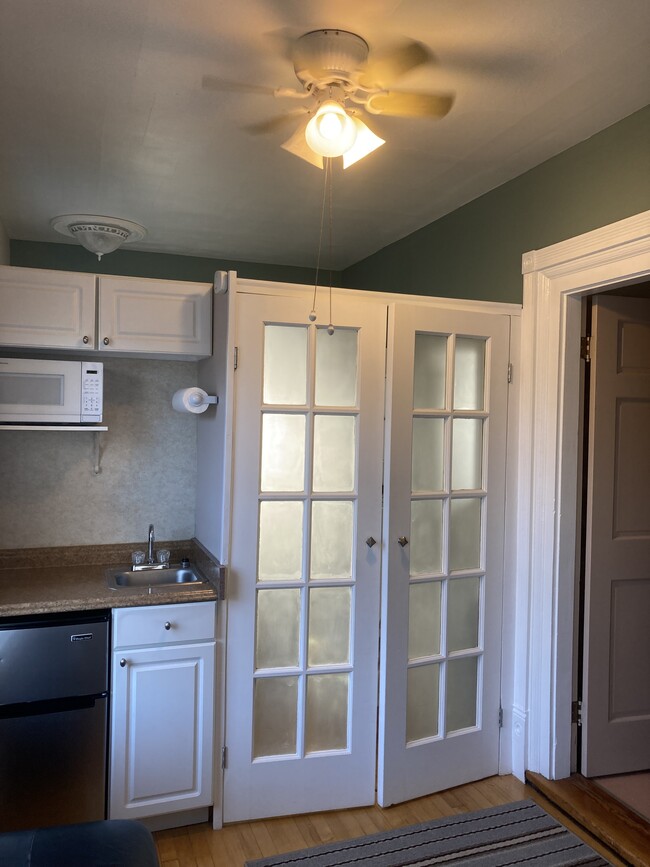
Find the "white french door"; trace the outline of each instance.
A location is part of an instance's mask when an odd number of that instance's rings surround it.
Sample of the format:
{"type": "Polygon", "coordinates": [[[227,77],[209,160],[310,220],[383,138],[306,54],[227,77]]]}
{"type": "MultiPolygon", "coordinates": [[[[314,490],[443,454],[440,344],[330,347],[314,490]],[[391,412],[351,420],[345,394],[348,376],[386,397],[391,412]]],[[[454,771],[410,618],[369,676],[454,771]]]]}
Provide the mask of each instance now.
{"type": "Polygon", "coordinates": [[[399,304],[392,306],[388,365],[386,475],[378,769],[378,802],[384,806],[491,775],[498,771],[502,596],[509,317],[399,304]]]}
{"type": "Polygon", "coordinates": [[[237,318],[238,367],[236,377],[234,467],[227,639],[226,725],[227,763],[224,775],[224,818],[225,822],[374,803],[375,794],[377,689],[386,306],[348,299],[337,302],[334,334],[318,323],[309,324],[309,299],[239,294],[237,318]]]}

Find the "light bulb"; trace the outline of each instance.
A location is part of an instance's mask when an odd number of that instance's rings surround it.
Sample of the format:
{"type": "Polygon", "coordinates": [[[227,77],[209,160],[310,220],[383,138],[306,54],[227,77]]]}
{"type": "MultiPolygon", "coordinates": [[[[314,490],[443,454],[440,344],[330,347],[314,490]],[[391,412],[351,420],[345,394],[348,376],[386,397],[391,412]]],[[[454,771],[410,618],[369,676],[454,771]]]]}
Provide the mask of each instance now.
{"type": "Polygon", "coordinates": [[[355,142],[357,134],[357,127],[342,105],[334,100],[326,100],[318,109],[315,115],[309,122],[305,130],[305,136],[307,143],[311,150],[323,157],[335,157],[340,156],[352,148],[355,142]]]}

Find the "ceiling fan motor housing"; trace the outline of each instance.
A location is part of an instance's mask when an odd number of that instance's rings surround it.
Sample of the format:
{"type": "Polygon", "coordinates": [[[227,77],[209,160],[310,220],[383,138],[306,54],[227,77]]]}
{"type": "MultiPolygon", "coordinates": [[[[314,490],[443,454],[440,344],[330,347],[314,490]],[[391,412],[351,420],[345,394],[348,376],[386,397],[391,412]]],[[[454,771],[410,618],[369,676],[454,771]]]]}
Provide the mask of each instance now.
{"type": "Polygon", "coordinates": [[[358,72],[368,59],[369,47],[365,40],[353,33],[343,30],[323,29],[306,33],[296,41],[293,58],[296,76],[306,86],[316,86],[321,87],[331,84],[354,85],[358,72]]]}

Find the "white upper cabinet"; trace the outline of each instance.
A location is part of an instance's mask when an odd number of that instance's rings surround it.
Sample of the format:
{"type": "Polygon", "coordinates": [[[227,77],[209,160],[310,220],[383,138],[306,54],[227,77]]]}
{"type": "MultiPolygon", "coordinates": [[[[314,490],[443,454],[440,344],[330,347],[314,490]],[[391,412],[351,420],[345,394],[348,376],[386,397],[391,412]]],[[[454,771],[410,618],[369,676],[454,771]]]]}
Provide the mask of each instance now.
{"type": "Polygon", "coordinates": [[[99,278],[99,313],[98,348],[104,351],[135,353],[163,353],[169,355],[197,357],[211,355],[211,284],[189,283],[125,277],[103,277],[99,278]]]}
{"type": "Polygon", "coordinates": [[[168,358],[193,359],[210,356],[212,352],[212,284],[123,277],[106,277],[89,274],[7,266],[0,266],[0,347],[69,350],[98,350],[126,355],[163,356],[168,358]]]}
{"type": "Polygon", "coordinates": [[[49,271],[41,269],[1,266],[0,271],[0,344],[7,346],[89,350],[95,348],[95,275],[82,273],[49,271]]]}

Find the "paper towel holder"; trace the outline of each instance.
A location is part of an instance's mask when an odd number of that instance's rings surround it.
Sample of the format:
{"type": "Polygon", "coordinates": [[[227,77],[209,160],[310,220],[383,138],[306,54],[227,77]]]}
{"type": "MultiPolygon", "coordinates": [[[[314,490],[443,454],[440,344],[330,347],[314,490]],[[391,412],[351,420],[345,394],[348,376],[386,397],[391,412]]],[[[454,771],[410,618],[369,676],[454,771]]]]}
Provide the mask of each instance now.
{"type": "Polygon", "coordinates": [[[174,409],[180,412],[201,413],[205,411],[209,405],[217,405],[220,399],[215,395],[209,395],[204,391],[197,387],[189,387],[184,389],[180,389],[172,396],[172,405],[174,409]]]}

